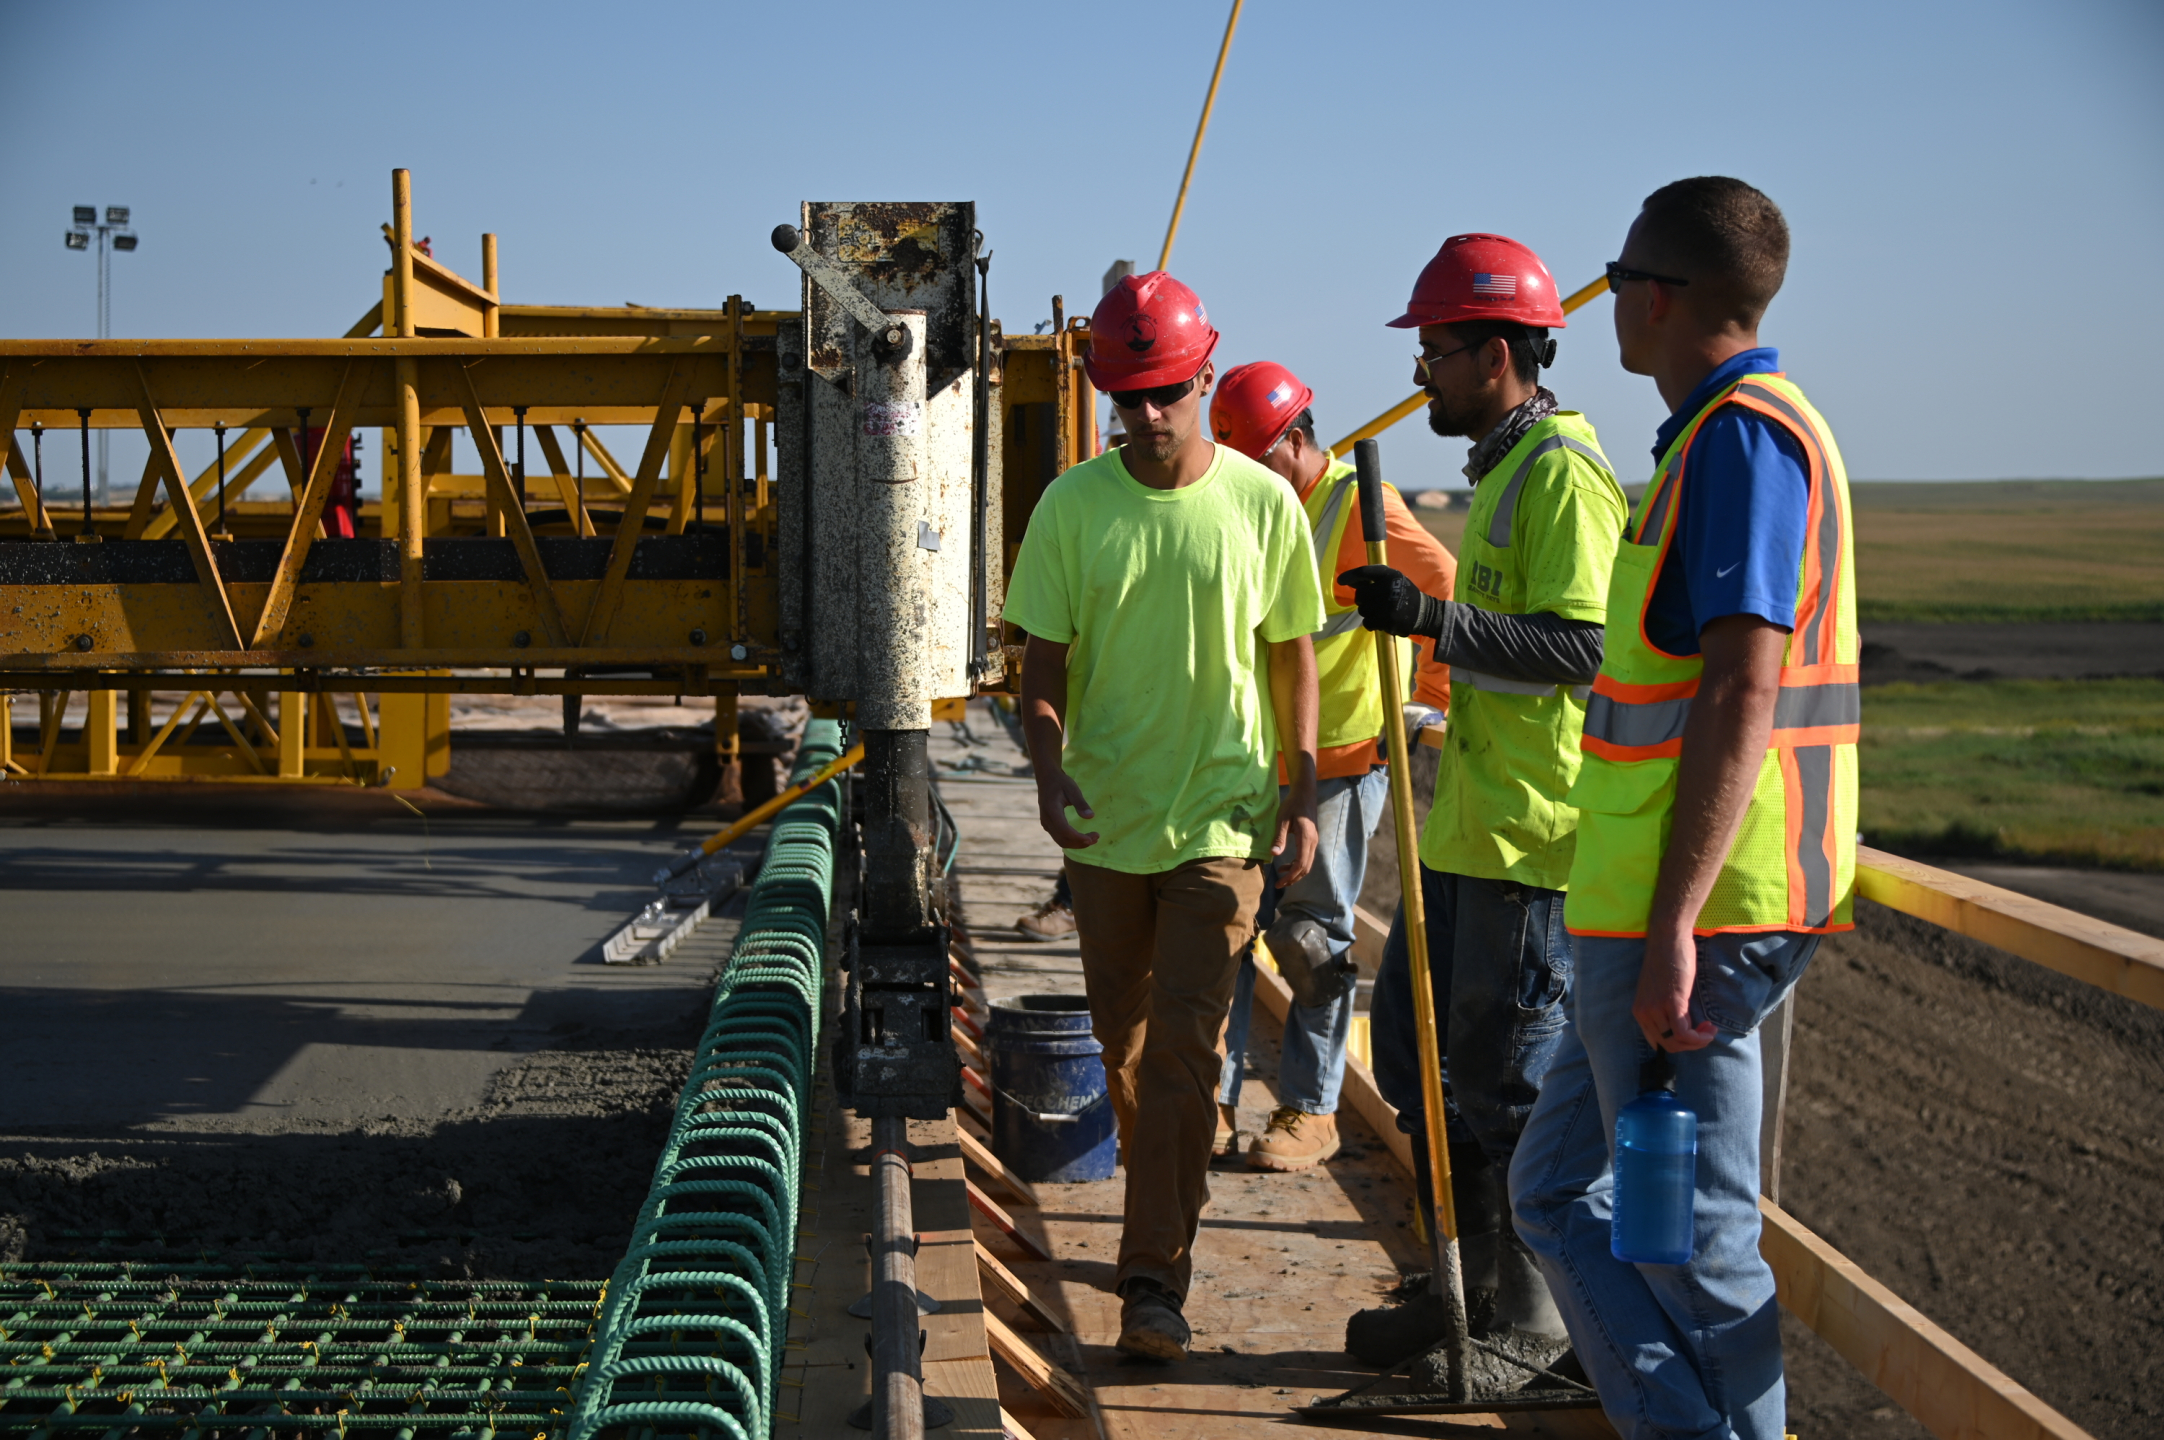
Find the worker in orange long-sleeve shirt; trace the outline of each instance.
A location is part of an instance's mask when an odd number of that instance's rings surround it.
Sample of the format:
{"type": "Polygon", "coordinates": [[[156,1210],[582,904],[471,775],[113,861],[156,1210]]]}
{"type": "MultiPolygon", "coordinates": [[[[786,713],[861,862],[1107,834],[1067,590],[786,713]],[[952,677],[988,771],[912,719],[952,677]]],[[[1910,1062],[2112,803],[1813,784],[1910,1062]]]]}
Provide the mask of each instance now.
{"type": "MultiPolygon", "coordinates": [[[[1258,926],[1296,998],[1284,1032],[1275,1111],[1245,1152],[1250,1169],[1300,1171],[1331,1158],[1341,1145],[1335,1117],[1354,1005],[1354,908],[1365,874],[1368,843],[1385,811],[1387,788],[1376,643],[1401,643],[1363,631],[1352,590],[1334,585],[1334,576],[1366,564],[1366,536],[1359,521],[1353,467],[1316,443],[1310,391],[1288,368],[1256,361],[1228,371],[1210,402],[1210,428],[1215,440],[1258,461],[1288,481],[1306,511],[1325,594],[1326,623],[1313,637],[1320,699],[1316,860],[1307,876],[1282,890],[1266,885],[1258,926]]],[[[1389,560],[1426,593],[1447,598],[1452,594],[1456,560],[1415,518],[1394,489],[1384,487],[1389,560]]],[[[1238,1149],[1237,1109],[1255,974],[1252,953],[1243,961],[1226,1034],[1226,1058],[1219,1089],[1219,1153],[1238,1149]]],[[[1421,640],[1408,731],[1442,720],[1450,695],[1449,667],[1431,662],[1433,641],[1421,640]]]]}

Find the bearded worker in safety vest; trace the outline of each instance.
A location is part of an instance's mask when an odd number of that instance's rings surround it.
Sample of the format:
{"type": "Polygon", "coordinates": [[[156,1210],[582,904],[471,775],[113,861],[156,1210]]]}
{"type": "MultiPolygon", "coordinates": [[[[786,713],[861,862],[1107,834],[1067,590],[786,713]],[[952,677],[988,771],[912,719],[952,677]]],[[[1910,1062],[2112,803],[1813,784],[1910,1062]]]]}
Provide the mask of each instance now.
{"type": "MultiPolygon", "coordinates": [[[[1449,728],[1419,851],[1433,994],[1451,1099],[1449,1150],[1468,1305],[1475,1333],[1543,1365],[1569,1347],[1564,1325],[1534,1261],[1506,1224],[1508,1166],[1560,1038],[1574,961],[1562,916],[1578,817],[1564,798],[1577,774],[1587,691],[1600,665],[1609,569],[1628,506],[1590,424],[1538,383],[1556,348],[1548,332],[1566,324],[1551,273],[1532,250],[1501,236],[1475,234],[1450,237],[1418,277],[1407,313],[1391,324],[1420,331],[1415,378],[1428,392],[1431,429],[1476,440],[1463,471],[1475,488],[1459,555],[1457,600],[1429,594],[1393,566],[1360,567],[1343,575],[1371,629],[1428,637],[1452,676],[1449,728]]],[[[1377,1087],[1398,1110],[1426,1189],[1426,1140],[1418,1043],[1401,907],[1376,981],[1371,1029],[1377,1087]]],[[[1442,1338],[1441,1297],[1424,1295],[1405,1305],[1360,1312],[1347,1328],[1347,1349],[1370,1363],[1389,1364],[1442,1338]]],[[[1527,1372],[1505,1368],[1496,1380],[1515,1387],[1527,1372]]]]}
{"type": "Polygon", "coordinates": [[[1728,1436],[1781,1440],[1786,1404],[1773,1274],[1759,1253],[1760,1020],[1790,993],[1826,932],[1849,929],[1857,806],[1858,675],[1850,507],[1843,464],[1827,425],[1757,337],[1758,322],[1785,277],[1789,232],[1774,202],[1741,180],[1708,176],[1676,182],[1649,195],[1608,272],[1623,368],[1652,377],[1672,413],[1656,435],[1654,475],[1630,522],[1611,577],[1605,657],[1586,718],[1583,767],[1569,797],[1581,814],[1565,918],[1578,946],[1570,1023],[1517,1152],[1511,1178],[1516,1228],[1541,1259],[1607,1414],[1626,1437],[1728,1436]],[[1626,1263],[1611,1252],[1611,1215],[1618,1202],[1611,1152],[1618,1111],[1646,1087],[1669,1084],[1698,1121],[1690,1259],[1682,1264],[1626,1263]]]}
{"type": "Polygon", "coordinates": [[[1087,374],[1113,401],[1127,443],[1068,469],[1047,487],[1031,515],[1003,615],[1026,633],[1021,705],[1045,831],[1065,850],[1086,989],[1127,1167],[1124,1221],[1114,1287],[1123,1300],[1118,1348],[1153,1360],[1184,1360],[1191,1332],[1182,1314],[1208,1182],[1222,1031],[1271,860],[1281,885],[1298,885],[1314,856],[1316,689],[1312,635],[1325,621],[1306,519],[1282,480],[1236,451],[1213,443],[1201,422],[1218,336],[1195,293],[1164,272],[1124,277],[1094,311],[1087,374]],[[1275,769],[1282,750],[1290,783],[1281,797],[1275,769]]]}
{"type": "MultiPolygon", "coordinates": [[[[1333,576],[1364,563],[1366,538],[1359,520],[1354,468],[1316,443],[1311,390],[1283,365],[1256,361],[1227,371],[1211,399],[1209,417],[1214,439],[1269,468],[1288,484],[1305,512],[1328,617],[1313,636],[1319,691],[1317,859],[1305,878],[1281,891],[1266,887],[1257,922],[1272,958],[1294,992],[1283,1036],[1274,1111],[1245,1154],[1250,1169],[1285,1172],[1307,1169],[1336,1155],[1342,1141],[1335,1122],[1358,975],[1349,955],[1355,939],[1354,906],[1364,883],[1369,844],[1387,804],[1382,703],[1374,641],[1360,626],[1351,591],[1335,585],[1333,576]]],[[[1385,519],[1390,554],[1425,593],[1451,595],[1456,561],[1413,516],[1395,489],[1384,487],[1385,519]]],[[[1217,1151],[1237,1149],[1237,1118],[1256,972],[1252,949],[1242,962],[1226,1034],[1217,1151]]],[[[1424,641],[1407,731],[1439,722],[1449,703],[1449,668],[1426,662],[1433,643],[1424,641]]]]}

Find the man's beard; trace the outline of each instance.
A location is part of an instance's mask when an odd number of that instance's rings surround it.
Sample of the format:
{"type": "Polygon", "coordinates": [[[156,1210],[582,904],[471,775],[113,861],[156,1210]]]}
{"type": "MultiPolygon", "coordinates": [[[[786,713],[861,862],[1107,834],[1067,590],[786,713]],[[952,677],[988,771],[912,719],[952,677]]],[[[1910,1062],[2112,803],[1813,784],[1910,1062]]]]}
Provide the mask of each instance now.
{"type": "Polygon", "coordinates": [[[1154,463],[1168,463],[1182,447],[1185,437],[1177,432],[1162,434],[1147,433],[1140,435],[1130,434],[1126,443],[1139,449],[1141,453],[1154,463]]]}
{"type": "Polygon", "coordinates": [[[1474,438],[1474,428],[1478,423],[1479,417],[1469,410],[1452,410],[1449,399],[1431,394],[1428,413],[1430,429],[1441,438],[1474,438]]]}

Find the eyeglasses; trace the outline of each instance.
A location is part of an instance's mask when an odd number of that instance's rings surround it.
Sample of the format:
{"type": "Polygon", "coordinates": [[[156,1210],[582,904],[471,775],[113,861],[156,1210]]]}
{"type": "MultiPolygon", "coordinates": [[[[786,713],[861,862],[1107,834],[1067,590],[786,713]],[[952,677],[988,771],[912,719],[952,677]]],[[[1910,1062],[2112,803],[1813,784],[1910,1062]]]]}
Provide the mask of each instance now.
{"type": "Polygon", "coordinates": [[[1126,410],[1140,410],[1146,403],[1163,410],[1185,398],[1195,388],[1197,377],[1191,377],[1185,381],[1151,388],[1107,392],[1116,407],[1126,410]]]}
{"type": "Polygon", "coordinates": [[[1622,284],[1629,281],[1655,281],[1674,286],[1687,286],[1690,282],[1686,279],[1662,275],[1626,267],[1619,261],[1611,261],[1606,264],[1606,280],[1611,293],[1619,292],[1622,284]]]}
{"type": "Polygon", "coordinates": [[[1423,351],[1415,355],[1416,373],[1422,386],[1432,382],[1432,367],[1440,361],[1469,351],[1484,348],[1485,341],[1474,344],[1465,345],[1451,351],[1431,356],[1423,351]]]}

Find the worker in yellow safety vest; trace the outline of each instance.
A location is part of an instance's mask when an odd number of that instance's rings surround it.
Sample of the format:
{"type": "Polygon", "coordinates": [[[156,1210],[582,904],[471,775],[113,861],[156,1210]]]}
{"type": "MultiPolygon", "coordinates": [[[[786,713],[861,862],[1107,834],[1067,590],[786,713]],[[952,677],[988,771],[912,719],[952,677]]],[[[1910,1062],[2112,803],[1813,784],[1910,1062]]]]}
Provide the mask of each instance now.
{"type": "MultiPolygon", "coordinates": [[[[1430,638],[1452,674],[1451,722],[1419,851],[1433,994],[1450,1094],[1449,1149],[1468,1305],[1476,1336],[1541,1365],[1568,1348],[1564,1326],[1533,1259],[1505,1224],[1505,1177],[1521,1131],[1560,1038],[1574,961],[1562,914],[1578,816],[1565,797],[1576,776],[1588,688],[1599,667],[1609,571],[1628,505],[1590,423],[1538,382],[1556,347],[1548,331],[1566,323],[1551,272],[1532,250],[1503,236],[1453,236],[1421,273],[1399,327],[1418,327],[1422,347],[1416,368],[1435,433],[1475,439],[1464,472],[1475,488],[1460,550],[1457,599],[1431,595],[1393,566],[1360,567],[1346,575],[1369,627],[1430,638]]],[[[1377,977],[1370,1029],[1376,1082],[1412,1136],[1425,1192],[1425,1113],[1402,908],[1377,977]]],[[[1391,1363],[1442,1338],[1441,1297],[1421,1294],[1408,1304],[1360,1312],[1347,1328],[1347,1349],[1370,1363],[1391,1363]]],[[[1514,1368],[1498,1378],[1514,1386],[1527,1372],[1514,1368]]]]}
{"type": "Polygon", "coordinates": [[[1569,1024],[1518,1148],[1510,1180],[1516,1227],[1551,1279],[1580,1359],[1625,1437],[1716,1435],[1781,1440],[1785,1401],[1774,1278],[1758,1251],[1762,1077],[1757,1026],[1791,992],[1825,933],[1849,928],[1856,828],[1859,701],[1851,517],[1845,472],[1830,430],[1756,331],[1786,272],[1789,231],[1775,203],[1739,179],[1700,176],[1649,195],[1608,272],[1623,368],[1652,377],[1672,413],[1657,433],[1655,472],[1622,540],[1610,583],[1605,656],[1586,717],[1583,766],[1569,797],[1581,816],[1565,914],[1578,960],[1569,1024]],[[1619,1193],[1612,1152],[1618,1111],[1647,1087],[1669,1088],[1698,1119],[1687,1262],[1635,1264],[1615,1256],[1611,1220],[1638,1192],[1619,1193]]]}
{"type": "MultiPolygon", "coordinates": [[[[1319,694],[1317,853],[1309,875],[1281,891],[1266,885],[1256,921],[1272,959],[1295,991],[1282,1042],[1274,1108],[1265,1127],[1245,1148],[1250,1169],[1283,1172],[1304,1170],[1331,1158],[1342,1144],[1335,1120],[1355,1002],[1355,905],[1363,886],[1370,840],[1385,810],[1388,792],[1376,647],[1359,622],[1351,591],[1334,584],[1333,576],[1364,563],[1367,536],[1359,523],[1354,468],[1316,442],[1311,389],[1284,366],[1263,360],[1228,370],[1210,400],[1209,421],[1216,441],[1259,462],[1285,480],[1304,508],[1325,600],[1325,623],[1313,636],[1319,694]]],[[[1390,555],[1425,592],[1449,598],[1457,567],[1449,551],[1419,523],[1396,491],[1385,486],[1385,518],[1390,555]]],[[[1238,1111],[1256,970],[1252,950],[1243,960],[1225,1039],[1226,1058],[1219,1086],[1218,1153],[1236,1153],[1242,1140],[1238,1111]]],[[[1449,668],[1431,662],[1432,641],[1422,641],[1408,729],[1413,733],[1440,721],[1449,704],[1449,668]]]]}

